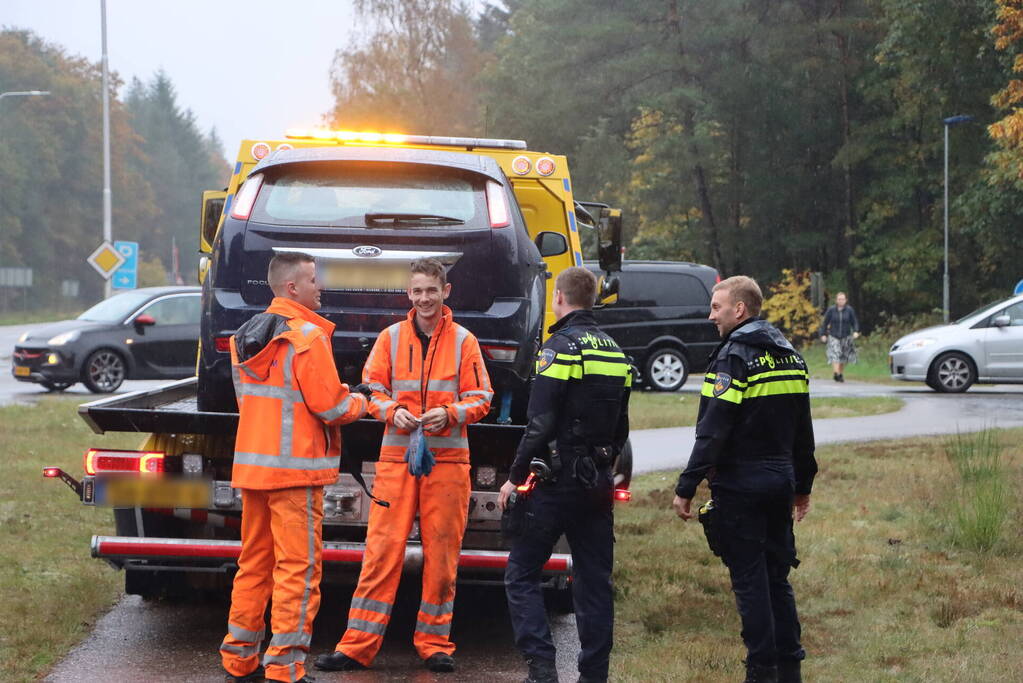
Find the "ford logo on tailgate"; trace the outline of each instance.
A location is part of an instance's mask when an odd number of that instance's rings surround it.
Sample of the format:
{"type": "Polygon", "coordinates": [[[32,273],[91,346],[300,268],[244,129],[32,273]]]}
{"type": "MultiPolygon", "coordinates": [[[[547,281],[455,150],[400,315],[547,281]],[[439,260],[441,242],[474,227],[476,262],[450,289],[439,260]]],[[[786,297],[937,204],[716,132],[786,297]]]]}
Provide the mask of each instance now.
{"type": "Polygon", "coordinates": [[[376,257],[381,255],[382,251],[379,247],[368,245],[354,247],[352,251],[357,257],[376,257]]]}

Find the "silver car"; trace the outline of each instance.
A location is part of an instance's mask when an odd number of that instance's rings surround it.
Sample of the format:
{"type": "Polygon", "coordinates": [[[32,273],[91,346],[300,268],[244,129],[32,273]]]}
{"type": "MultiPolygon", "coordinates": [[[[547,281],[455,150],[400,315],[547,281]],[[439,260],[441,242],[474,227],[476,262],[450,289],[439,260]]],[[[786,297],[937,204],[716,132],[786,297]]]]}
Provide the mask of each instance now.
{"type": "Polygon", "coordinates": [[[938,392],[964,392],[974,383],[1023,383],[1023,294],[985,306],[951,324],[923,329],[902,337],[892,345],[889,355],[890,372],[893,379],[924,382],[938,392]]]}

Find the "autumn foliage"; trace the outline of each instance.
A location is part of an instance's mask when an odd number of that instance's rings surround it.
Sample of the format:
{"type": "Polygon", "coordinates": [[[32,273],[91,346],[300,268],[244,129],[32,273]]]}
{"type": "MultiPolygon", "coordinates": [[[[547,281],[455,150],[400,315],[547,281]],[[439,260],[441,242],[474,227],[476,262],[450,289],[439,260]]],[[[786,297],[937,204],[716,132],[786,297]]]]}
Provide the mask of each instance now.
{"type": "Polygon", "coordinates": [[[785,268],[782,272],[782,280],[769,288],[769,294],[763,302],[763,316],[782,331],[794,345],[799,346],[815,337],[820,321],[820,314],[811,303],[810,296],[811,279],[809,271],[796,271],[785,268]]]}

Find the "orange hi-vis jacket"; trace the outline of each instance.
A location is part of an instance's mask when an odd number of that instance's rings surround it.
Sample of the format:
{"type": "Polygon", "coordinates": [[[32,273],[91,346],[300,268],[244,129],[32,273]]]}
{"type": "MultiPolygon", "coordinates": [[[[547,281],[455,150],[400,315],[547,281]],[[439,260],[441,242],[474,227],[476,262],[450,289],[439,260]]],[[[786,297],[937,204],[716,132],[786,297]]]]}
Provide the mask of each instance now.
{"type": "Polygon", "coordinates": [[[453,321],[451,310],[444,305],[441,319],[432,335],[425,359],[414,323],[415,310],[410,311],[406,320],[393,324],[381,332],[363,368],[363,381],[374,391],[368,409],[371,415],[386,423],[379,459],[383,461],[402,462],[409,443],[409,432],[393,426],[393,416],[398,407],[404,407],[418,418],[434,407],[446,407],[449,421],[443,430],[426,434],[428,446],[438,462],[470,463],[466,425],[480,421],[489,411],[493,393],[477,340],[473,334],[453,321]]]}
{"type": "Polygon", "coordinates": [[[235,334],[230,340],[235,389],[239,407],[239,418],[232,474],[232,486],[245,489],[268,490],[331,484],[338,478],[341,447],[340,425],[355,421],[366,413],[366,399],[339,380],[331,347],[334,325],[300,304],[285,298],[275,297],[265,312],[286,318],[286,330],[277,334],[255,356],[240,362],[235,334]]]}

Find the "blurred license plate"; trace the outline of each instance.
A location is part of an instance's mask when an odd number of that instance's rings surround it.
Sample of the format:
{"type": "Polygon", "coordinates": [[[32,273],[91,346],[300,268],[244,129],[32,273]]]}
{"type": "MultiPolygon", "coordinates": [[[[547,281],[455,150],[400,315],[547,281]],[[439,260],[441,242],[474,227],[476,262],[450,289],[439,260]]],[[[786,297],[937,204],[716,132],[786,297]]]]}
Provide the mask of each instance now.
{"type": "Polygon", "coordinates": [[[326,289],[356,291],[397,292],[403,292],[407,290],[409,275],[408,267],[396,264],[392,265],[375,265],[371,266],[363,265],[333,263],[326,266],[325,270],[324,285],[326,289]]]}
{"type": "Polygon", "coordinates": [[[14,366],[14,374],[17,376],[30,376],[31,372],[30,368],[26,366],[14,366]]]}
{"type": "Polygon", "coordinates": [[[202,508],[210,507],[210,483],[204,480],[128,478],[96,479],[94,504],[118,507],[202,508]]]}

